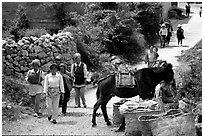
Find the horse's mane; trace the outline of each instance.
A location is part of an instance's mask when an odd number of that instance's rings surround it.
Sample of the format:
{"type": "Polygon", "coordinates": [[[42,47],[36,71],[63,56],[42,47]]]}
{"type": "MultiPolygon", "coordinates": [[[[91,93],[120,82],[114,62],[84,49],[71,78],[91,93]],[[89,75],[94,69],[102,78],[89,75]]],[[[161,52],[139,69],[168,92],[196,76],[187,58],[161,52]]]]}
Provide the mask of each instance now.
{"type": "Polygon", "coordinates": [[[107,78],[111,77],[109,76],[114,76],[116,74],[114,73],[107,75],[101,78],[96,82],[97,84],[106,79],[107,78]]]}

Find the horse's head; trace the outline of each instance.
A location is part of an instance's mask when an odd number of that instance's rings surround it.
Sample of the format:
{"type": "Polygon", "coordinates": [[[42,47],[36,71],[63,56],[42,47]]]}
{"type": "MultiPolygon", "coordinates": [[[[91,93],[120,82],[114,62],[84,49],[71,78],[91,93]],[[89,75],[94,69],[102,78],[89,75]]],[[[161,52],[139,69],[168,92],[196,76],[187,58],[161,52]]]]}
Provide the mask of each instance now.
{"type": "Polygon", "coordinates": [[[173,81],[174,81],[174,73],[172,64],[168,63],[169,64],[163,64],[162,68],[163,67],[165,69],[166,73],[167,73],[165,79],[164,77],[164,81],[168,84],[173,81]]]}

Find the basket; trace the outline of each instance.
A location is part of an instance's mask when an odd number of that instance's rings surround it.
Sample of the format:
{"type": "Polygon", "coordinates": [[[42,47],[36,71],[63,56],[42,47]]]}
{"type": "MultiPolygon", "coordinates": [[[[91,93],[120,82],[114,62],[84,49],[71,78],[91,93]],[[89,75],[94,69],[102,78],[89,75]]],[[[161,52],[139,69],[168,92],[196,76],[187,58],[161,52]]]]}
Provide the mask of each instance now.
{"type": "Polygon", "coordinates": [[[131,112],[126,112],[124,113],[126,126],[125,133],[125,135],[134,136],[141,136],[142,134],[142,126],[139,121],[139,119],[138,121],[139,116],[145,115],[149,115],[149,116],[153,115],[157,115],[162,113],[162,111],[160,110],[147,110],[149,111],[145,110],[134,110],[131,112]]]}
{"type": "Polygon", "coordinates": [[[124,104],[120,102],[117,103],[114,103],[113,106],[113,125],[117,125],[115,126],[121,125],[122,122],[124,117],[121,113],[120,115],[120,110],[119,109],[120,105],[124,104]]]}
{"type": "Polygon", "coordinates": [[[157,119],[162,116],[167,116],[171,115],[178,116],[182,114],[182,111],[181,110],[173,109],[171,111],[170,109],[167,113],[163,114],[155,115],[148,116],[150,115],[144,115],[139,117],[138,120],[139,120],[142,127],[142,135],[145,136],[151,136],[153,135],[151,129],[150,125],[149,124],[156,119],[157,119]]]}
{"type": "Polygon", "coordinates": [[[155,118],[151,118],[151,116],[140,116],[139,119],[143,127],[143,128],[146,127],[148,128],[143,130],[143,135],[163,136],[196,136],[196,131],[194,118],[192,113],[188,113],[184,114],[180,111],[175,109],[167,112],[165,115],[156,117],[155,118]]]}

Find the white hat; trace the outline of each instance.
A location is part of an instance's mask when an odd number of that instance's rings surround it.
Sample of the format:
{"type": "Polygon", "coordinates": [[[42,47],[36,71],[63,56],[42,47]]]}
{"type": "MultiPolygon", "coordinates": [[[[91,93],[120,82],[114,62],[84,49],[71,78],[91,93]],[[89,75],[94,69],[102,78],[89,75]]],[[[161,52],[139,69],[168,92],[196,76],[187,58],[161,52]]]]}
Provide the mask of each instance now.
{"type": "Polygon", "coordinates": [[[180,24],[178,24],[178,27],[182,27],[182,25],[180,24]]]}
{"type": "Polygon", "coordinates": [[[36,59],[32,61],[31,64],[31,65],[36,64],[39,66],[41,65],[40,62],[40,60],[36,59]]]}
{"type": "Polygon", "coordinates": [[[166,27],[166,25],[164,24],[162,24],[162,27],[166,27]]]}
{"type": "Polygon", "coordinates": [[[79,57],[81,57],[81,54],[79,53],[75,53],[74,56],[74,58],[79,57]]]}

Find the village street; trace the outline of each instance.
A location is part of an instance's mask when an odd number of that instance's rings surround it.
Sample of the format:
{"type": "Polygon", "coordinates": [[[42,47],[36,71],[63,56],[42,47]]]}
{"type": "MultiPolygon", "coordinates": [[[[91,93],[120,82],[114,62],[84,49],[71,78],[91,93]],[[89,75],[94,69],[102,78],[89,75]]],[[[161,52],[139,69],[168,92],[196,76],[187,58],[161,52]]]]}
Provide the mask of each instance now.
{"type": "MultiPolygon", "coordinates": [[[[183,20],[171,20],[173,27],[174,32],[169,46],[165,48],[160,48],[158,44],[158,48],[159,60],[166,60],[167,62],[172,64],[174,69],[176,69],[179,65],[180,64],[177,60],[177,58],[180,54],[181,56],[181,51],[184,51],[192,47],[201,39],[202,35],[202,18],[200,18],[198,12],[199,6],[197,5],[193,7],[192,8],[192,12],[190,17],[183,20]],[[176,32],[178,24],[181,24],[184,31],[185,38],[183,41],[183,46],[180,46],[178,47],[176,35],[176,32]]],[[[96,101],[96,95],[95,97],[96,88],[92,89],[91,89],[86,93],[87,105],[92,108],[96,101]]],[[[113,97],[109,102],[107,106],[108,106],[110,110],[108,113],[112,115],[112,109],[113,103],[114,103],[120,100],[121,99],[117,97],[113,97]]],[[[141,69],[142,68],[147,67],[147,65],[142,61],[136,65],[137,69],[141,69]]],[[[180,3],[179,7],[186,9],[185,8],[185,3],[180,3]]],[[[75,99],[71,100],[69,105],[72,106],[74,106],[74,100],[75,99]]]]}
{"type": "MultiPolygon", "coordinates": [[[[74,108],[75,103],[74,102],[74,94],[70,95],[72,96],[68,104],[67,112],[68,112],[67,116],[63,117],[59,117],[57,124],[53,124],[48,121],[46,116],[41,118],[35,118],[32,116],[27,116],[26,119],[19,120],[10,124],[6,124],[2,126],[2,134],[5,135],[86,135],[99,136],[97,135],[108,136],[112,135],[115,136],[124,136],[124,133],[120,132],[121,133],[116,133],[115,131],[118,127],[111,126],[111,127],[106,126],[106,124],[102,116],[97,117],[97,122],[98,126],[92,129],[92,125],[91,121],[92,117],[93,107],[96,101],[96,87],[87,86],[87,91],[85,95],[86,97],[87,108],[74,108]]],[[[186,50],[194,46],[202,37],[202,18],[198,15],[200,5],[196,4],[191,4],[191,12],[190,17],[183,20],[171,20],[173,26],[174,32],[169,46],[165,48],[159,48],[159,59],[165,60],[173,65],[174,70],[181,64],[177,61],[177,57],[181,55],[182,51],[186,50]],[[176,38],[175,34],[178,24],[181,24],[184,30],[185,38],[183,42],[183,46],[178,47],[176,38]]],[[[112,119],[113,109],[113,104],[121,99],[118,97],[113,97],[107,105],[107,111],[109,115],[110,119],[112,119]]],[[[135,66],[139,69],[148,66],[142,62],[135,66]]],[[[178,7],[185,8],[185,3],[179,3],[178,7]]],[[[101,112],[100,108],[98,112],[101,112]]]]}

